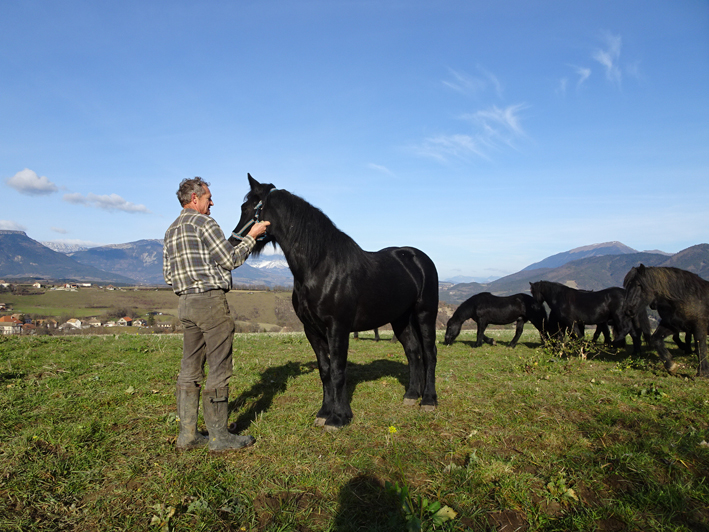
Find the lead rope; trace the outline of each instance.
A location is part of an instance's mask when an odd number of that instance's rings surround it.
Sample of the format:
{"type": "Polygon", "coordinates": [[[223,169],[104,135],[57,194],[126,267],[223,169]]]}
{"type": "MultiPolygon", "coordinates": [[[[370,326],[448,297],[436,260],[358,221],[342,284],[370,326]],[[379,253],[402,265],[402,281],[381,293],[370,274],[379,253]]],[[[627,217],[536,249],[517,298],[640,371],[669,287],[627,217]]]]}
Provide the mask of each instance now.
{"type": "MultiPolygon", "coordinates": [[[[256,223],[261,221],[260,218],[261,211],[263,207],[263,203],[270,193],[278,189],[273,188],[266,194],[266,198],[262,200],[256,205],[254,217],[250,220],[240,229],[238,231],[232,232],[232,236],[237,240],[242,241],[245,235],[252,226],[256,223]]],[[[259,241],[264,241],[268,235],[267,236],[267,232],[260,236],[255,240],[259,241]]]]}

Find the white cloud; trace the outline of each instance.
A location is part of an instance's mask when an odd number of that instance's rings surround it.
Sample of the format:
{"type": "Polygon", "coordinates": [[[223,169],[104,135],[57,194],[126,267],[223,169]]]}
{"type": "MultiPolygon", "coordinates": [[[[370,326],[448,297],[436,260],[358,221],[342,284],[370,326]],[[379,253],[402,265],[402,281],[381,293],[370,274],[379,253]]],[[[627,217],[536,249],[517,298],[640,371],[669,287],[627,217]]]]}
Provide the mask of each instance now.
{"type": "Polygon", "coordinates": [[[23,194],[30,195],[46,195],[51,194],[57,191],[58,187],[45,176],[39,176],[33,171],[26,168],[6,180],[6,184],[23,194]]]}
{"type": "Polygon", "coordinates": [[[369,168],[388,175],[392,176],[395,174],[390,170],[384,166],[372,163],[370,163],[366,166],[369,168]]]}
{"type": "Polygon", "coordinates": [[[442,83],[447,87],[451,89],[464,94],[475,95],[485,91],[491,86],[498,96],[502,96],[502,85],[495,75],[478,66],[478,69],[483,76],[472,76],[466,73],[450,69],[449,71],[453,79],[449,80],[444,80],[442,83]]]}
{"type": "Polygon", "coordinates": [[[583,83],[590,77],[591,73],[591,69],[589,68],[574,66],[572,66],[576,72],[578,74],[579,78],[577,82],[577,89],[580,88],[583,83]]]}
{"type": "Polygon", "coordinates": [[[26,227],[13,221],[5,220],[0,220],[0,230],[21,231],[26,231],[26,227]]]}
{"type": "Polygon", "coordinates": [[[461,134],[441,135],[425,139],[421,145],[415,147],[414,151],[417,155],[436,159],[440,161],[447,161],[450,157],[463,158],[473,156],[489,160],[491,151],[498,150],[504,146],[514,147],[514,140],[526,136],[521,124],[520,112],[528,107],[525,103],[501,108],[495,106],[469,114],[462,115],[460,118],[471,123],[474,130],[471,134],[461,134]]]}
{"type": "Polygon", "coordinates": [[[51,227],[50,229],[54,232],[61,234],[67,234],[68,232],[67,230],[62,228],[56,227],[51,227]]]}
{"type": "Polygon", "coordinates": [[[567,88],[568,83],[568,79],[565,77],[559,80],[559,84],[556,92],[562,95],[563,96],[565,96],[567,88]]]}
{"type": "Polygon", "coordinates": [[[478,111],[471,115],[464,115],[464,118],[470,119],[480,124],[484,131],[488,133],[490,137],[504,137],[506,132],[516,137],[525,135],[520,124],[519,112],[528,107],[524,104],[517,104],[501,109],[495,106],[485,110],[478,111]]]}
{"type": "Polygon", "coordinates": [[[621,71],[617,64],[620,57],[622,40],[620,36],[615,36],[609,33],[604,33],[602,37],[605,45],[605,49],[597,49],[592,55],[593,59],[600,63],[605,69],[607,79],[613,83],[620,85],[621,81],[621,71]]]}
{"type": "Polygon", "coordinates": [[[130,213],[151,213],[143,204],[136,204],[129,202],[117,194],[103,195],[98,195],[90,193],[85,196],[79,193],[68,193],[63,196],[63,200],[73,204],[79,204],[110,211],[118,210],[130,213]]]}
{"type": "Polygon", "coordinates": [[[486,159],[488,159],[482,140],[476,139],[469,135],[459,134],[442,135],[425,139],[422,144],[414,148],[417,155],[433,158],[443,162],[447,161],[449,157],[464,158],[473,155],[486,159]]]}

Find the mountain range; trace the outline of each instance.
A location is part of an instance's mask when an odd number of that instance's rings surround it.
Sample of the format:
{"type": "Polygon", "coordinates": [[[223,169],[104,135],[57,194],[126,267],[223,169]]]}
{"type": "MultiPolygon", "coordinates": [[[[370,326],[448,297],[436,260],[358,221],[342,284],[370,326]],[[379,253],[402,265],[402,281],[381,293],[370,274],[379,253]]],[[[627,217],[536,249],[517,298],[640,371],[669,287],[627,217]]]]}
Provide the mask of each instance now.
{"type": "Polygon", "coordinates": [[[693,272],[705,279],[709,280],[709,244],[701,244],[693,246],[672,255],[661,252],[638,252],[618,242],[594,245],[609,250],[616,247],[618,252],[611,254],[598,255],[591,245],[583,252],[573,250],[565,254],[559,254],[539,262],[534,268],[528,267],[514,274],[506,276],[489,283],[463,283],[440,289],[440,300],[457,305],[479,292],[489,292],[501,296],[524,292],[529,292],[529,283],[540,280],[546,280],[559,282],[578,289],[597,290],[613,286],[622,286],[624,277],[631,268],[642,263],[649,266],[675,267],[693,272]],[[536,267],[545,264],[560,264],[555,267],[536,267]],[[564,255],[569,261],[560,263],[559,259],[564,255]],[[588,253],[585,257],[577,258],[581,253],[588,253]]]}
{"type": "MultiPolygon", "coordinates": [[[[0,280],[23,280],[38,279],[60,281],[67,280],[130,285],[164,285],[162,273],[162,240],[139,240],[134,242],[83,249],[50,242],[41,243],[31,239],[22,231],[0,230],[0,280]]],[[[529,291],[529,282],[544,280],[560,282],[576,288],[597,290],[611,286],[622,286],[623,277],[632,267],[642,263],[648,266],[672,266],[691,271],[709,280],[709,244],[698,244],[673,255],[658,251],[637,251],[619,242],[609,242],[581,247],[557,254],[530,265],[516,273],[488,282],[441,282],[440,300],[456,305],[477,293],[488,291],[500,296],[529,291]]],[[[232,273],[234,285],[292,287],[293,279],[283,255],[275,254],[250,258],[232,273]]]]}

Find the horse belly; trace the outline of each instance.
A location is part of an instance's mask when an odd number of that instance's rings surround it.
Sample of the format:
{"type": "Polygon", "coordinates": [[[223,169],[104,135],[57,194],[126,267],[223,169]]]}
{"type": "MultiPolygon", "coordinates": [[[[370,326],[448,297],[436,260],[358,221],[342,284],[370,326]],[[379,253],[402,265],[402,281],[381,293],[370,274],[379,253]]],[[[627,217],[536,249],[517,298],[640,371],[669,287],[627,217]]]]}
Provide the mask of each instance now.
{"type": "Polygon", "coordinates": [[[417,294],[415,290],[390,285],[386,286],[376,283],[378,286],[374,285],[367,287],[360,292],[353,324],[354,330],[367,330],[383,326],[396,320],[408,312],[412,311],[417,299],[417,294]]]}

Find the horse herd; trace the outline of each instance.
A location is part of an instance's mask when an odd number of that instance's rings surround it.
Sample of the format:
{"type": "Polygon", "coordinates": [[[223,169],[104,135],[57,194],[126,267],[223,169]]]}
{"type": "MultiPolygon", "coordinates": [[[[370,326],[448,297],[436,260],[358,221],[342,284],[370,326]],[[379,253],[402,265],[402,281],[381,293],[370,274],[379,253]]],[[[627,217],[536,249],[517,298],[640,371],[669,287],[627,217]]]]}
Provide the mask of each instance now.
{"type": "Polygon", "coordinates": [[[709,377],[709,367],[706,357],[706,340],[709,323],[709,283],[692,272],[670,267],[646,267],[642,264],[629,270],[624,280],[624,288],[612,287],[597,291],[578,290],[559,283],[543,280],[530,283],[531,296],[522,293],[502,298],[485,292],[476,294],[461,304],[447,323],[444,343],[449,346],[459,334],[463,322],[471,318],[477,324],[476,346],[495,342],[484,334],[487,325],[516,323],[516,333],[509,347],[515,348],[525,322],[530,321],[539,331],[543,341],[568,335],[582,339],[586,325],[596,325],[594,341],[603,333],[606,342],[616,347],[624,346],[626,336],[631,335],[635,354],[640,353],[643,335],[649,345],[655,348],[669,373],[674,373],[677,367],[663,341],[670,333],[681,348],[691,353],[690,338],[694,337],[699,361],[697,375],[709,377]],[[661,322],[652,333],[647,308],[657,310],[661,322]],[[680,332],[686,333],[686,343],[680,340],[680,332]],[[611,341],[609,328],[613,330],[615,336],[611,341]]]}
{"type": "MultiPolygon", "coordinates": [[[[248,175],[250,189],[241,207],[241,217],[229,240],[233,245],[243,238],[243,229],[255,221],[270,221],[268,233],[256,243],[252,253],[257,255],[268,243],[279,244],[295,280],[291,302],[317,358],[323,393],[322,405],[316,415],[316,425],[337,429],[350,422],[353,416],[349,403],[346,382],[347,357],[350,332],[372,330],[389,323],[407,356],[410,375],[403,403],[410,405],[419,404],[424,411],[436,409],[435,369],[437,360],[436,319],[438,308],[438,274],[433,262],[423,251],[410,247],[393,247],[374,252],[365,251],[337,227],[324,213],[301,198],[272,184],[262,184],[248,175]]],[[[673,268],[654,268],[641,265],[628,272],[623,287],[589,292],[546,281],[531,282],[532,297],[526,294],[498,297],[488,293],[478,294],[460,305],[448,324],[444,343],[450,344],[459,333],[463,321],[473,318],[478,324],[477,344],[493,341],[483,333],[488,324],[516,323],[516,333],[510,346],[516,345],[526,321],[530,321],[546,337],[568,333],[580,336],[586,325],[595,324],[609,339],[608,326],[613,327],[617,343],[630,334],[637,350],[643,333],[657,350],[668,372],[673,373],[677,367],[664,345],[664,337],[683,331],[694,336],[699,360],[698,375],[709,376],[706,340],[709,323],[709,283],[690,272],[673,268]],[[662,320],[651,335],[646,307],[656,309],[662,320]],[[544,303],[551,309],[547,316],[544,303]]]]}

